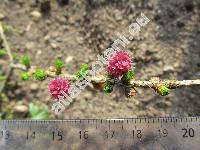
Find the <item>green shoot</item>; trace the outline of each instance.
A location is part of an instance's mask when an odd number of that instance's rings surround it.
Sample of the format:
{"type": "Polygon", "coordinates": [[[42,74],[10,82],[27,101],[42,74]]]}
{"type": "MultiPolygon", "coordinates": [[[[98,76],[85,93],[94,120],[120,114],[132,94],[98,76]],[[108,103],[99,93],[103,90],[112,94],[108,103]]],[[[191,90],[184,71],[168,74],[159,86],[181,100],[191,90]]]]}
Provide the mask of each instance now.
{"type": "Polygon", "coordinates": [[[103,88],[103,91],[106,93],[111,93],[113,90],[113,85],[112,85],[108,82],[106,83],[105,84],[103,88]]]}
{"type": "Polygon", "coordinates": [[[47,74],[44,70],[40,69],[39,69],[35,71],[34,75],[35,79],[40,81],[44,80],[47,76],[47,74]]]}
{"type": "Polygon", "coordinates": [[[30,77],[28,73],[26,72],[25,72],[21,74],[21,80],[25,81],[29,80],[29,76],[30,77]]]}
{"type": "Polygon", "coordinates": [[[61,71],[64,66],[64,62],[61,60],[57,59],[55,62],[56,73],[57,75],[61,74],[61,71]]]}
{"type": "Polygon", "coordinates": [[[76,76],[78,79],[82,79],[88,74],[89,66],[88,64],[82,64],[76,74],[76,76]]]}
{"type": "Polygon", "coordinates": [[[0,75],[0,81],[2,81],[6,80],[6,76],[2,75],[0,75]]]}
{"type": "Polygon", "coordinates": [[[161,85],[157,88],[157,92],[162,96],[166,96],[170,93],[170,89],[166,86],[165,85],[161,85]]]}
{"type": "Polygon", "coordinates": [[[6,55],[7,54],[6,50],[1,49],[0,52],[0,58],[6,55]]]}
{"type": "Polygon", "coordinates": [[[3,30],[5,33],[10,31],[11,29],[12,31],[12,27],[10,25],[2,24],[3,30]]]}
{"type": "Polygon", "coordinates": [[[135,74],[132,70],[129,70],[123,77],[126,81],[130,81],[132,79],[134,79],[132,78],[136,75],[135,74]]]}
{"type": "Polygon", "coordinates": [[[30,68],[30,57],[26,55],[24,55],[21,59],[21,63],[27,67],[28,68],[30,68]]]}

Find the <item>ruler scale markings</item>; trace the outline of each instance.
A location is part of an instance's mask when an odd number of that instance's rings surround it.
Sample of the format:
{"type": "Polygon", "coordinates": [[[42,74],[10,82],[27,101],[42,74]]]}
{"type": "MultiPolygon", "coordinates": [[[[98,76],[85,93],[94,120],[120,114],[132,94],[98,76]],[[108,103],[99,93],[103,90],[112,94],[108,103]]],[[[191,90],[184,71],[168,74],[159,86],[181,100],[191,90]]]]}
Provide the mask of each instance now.
{"type": "Polygon", "coordinates": [[[160,118],[150,118],[116,119],[89,119],[57,120],[43,120],[39,121],[29,120],[2,120],[0,124],[1,129],[3,136],[1,134],[0,141],[1,146],[8,143],[4,140],[9,141],[8,150],[10,145],[19,145],[19,147],[25,144],[27,145],[23,147],[29,146],[40,147],[45,146],[43,142],[47,143],[52,141],[52,129],[55,129],[54,136],[54,145],[50,144],[53,148],[59,147],[59,145],[73,145],[74,140],[81,142],[83,139],[85,142],[80,144],[85,144],[86,147],[93,143],[90,142],[97,142],[103,140],[101,146],[105,148],[104,146],[108,145],[109,143],[114,146],[111,139],[114,139],[126,142],[126,146],[135,145],[133,144],[142,143],[145,145],[145,140],[147,137],[150,138],[150,142],[157,143],[163,145],[170,147],[169,143],[173,145],[179,149],[188,149],[199,149],[199,134],[200,123],[199,117],[168,117],[164,118],[162,117],[160,118]],[[109,141],[108,139],[100,138],[101,134],[98,133],[106,133],[103,131],[108,131],[107,129],[111,130],[108,133],[109,141]],[[79,137],[77,132],[81,130],[82,137],[81,141],[77,139],[79,137]],[[133,127],[134,129],[135,136],[134,140],[130,140],[131,135],[132,137],[133,127]],[[158,135],[158,129],[160,131],[158,139],[156,138],[152,138],[156,135],[158,135]],[[39,141],[36,145],[34,145],[34,141],[39,141]],[[28,143],[22,141],[28,139],[28,143]],[[74,139],[71,142],[68,142],[69,139],[74,139]],[[8,137],[8,132],[11,136],[11,138],[8,137]],[[171,139],[171,143],[166,141],[171,139]],[[113,134],[114,130],[117,134],[113,134]],[[72,125],[77,122],[77,125],[72,125]],[[161,126],[160,130],[158,126],[161,126]],[[136,138],[140,136],[140,139],[136,138]],[[157,120],[155,123],[155,119],[157,120]]]}

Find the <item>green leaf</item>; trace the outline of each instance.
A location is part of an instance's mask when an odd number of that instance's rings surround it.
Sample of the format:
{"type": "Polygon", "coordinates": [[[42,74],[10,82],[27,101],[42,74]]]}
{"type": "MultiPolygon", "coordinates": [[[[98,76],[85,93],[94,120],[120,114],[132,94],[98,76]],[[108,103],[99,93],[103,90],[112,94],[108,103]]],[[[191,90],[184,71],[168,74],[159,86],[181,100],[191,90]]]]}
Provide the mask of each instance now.
{"type": "Polygon", "coordinates": [[[18,28],[15,28],[13,29],[17,34],[22,35],[24,32],[22,29],[18,28]]]}
{"type": "Polygon", "coordinates": [[[35,120],[39,119],[37,120],[48,119],[49,117],[49,111],[47,106],[45,105],[38,105],[31,103],[29,105],[29,111],[30,119],[37,119],[35,120]]]}
{"type": "Polygon", "coordinates": [[[7,54],[6,50],[2,50],[4,49],[0,50],[0,57],[2,57],[6,55],[7,54]]]}
{"type": "Polygon", "coordinates": [[[11,26],[6,24],[2,24],[3,31],[6,32],[8,32],[13,29],[12,28],[11,26]]]}
{"type": "Polygon", "coordinates": [[[20,59],[18,55],[16,54],[12,54],[13,59],[15,60],[19,60],[20,59]]]}
{"type": "Polygon", "coordinates": [[[0,81],[4,81],[6,78],[6,76],[0,75],[0,81]]]}
{"type": "Polygon", "coordinates": [[[32,103],[30,103],[29,106],[29,112],[31,117],[34,116],[36,116],[39,111],[39,107],[36,105],[32,103]]]}

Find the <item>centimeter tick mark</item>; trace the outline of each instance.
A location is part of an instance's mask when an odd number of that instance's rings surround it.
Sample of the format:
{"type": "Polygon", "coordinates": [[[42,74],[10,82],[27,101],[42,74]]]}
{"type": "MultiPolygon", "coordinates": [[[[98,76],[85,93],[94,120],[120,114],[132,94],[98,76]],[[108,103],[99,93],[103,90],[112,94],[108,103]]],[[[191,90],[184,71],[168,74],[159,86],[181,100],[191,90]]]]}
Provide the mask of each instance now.
{"type": "MultiPolygon", "coordinates": [[[[177,132],[179,132],[178,130],[184,128],[191,128],[195,126],[195,125],[199,127],[200,126],[199,119],[198,117],[192,117],[194,118],[188,117],[189,118],[183,117],[178,117],[180,118],[174,117],[170,117],[166,118],[148,118],[130,119],[118,120],[112,119],[114,120],[90,119],[92,120],[87,119],[83,120],[79,119],[69,120],[68,124],[65,126],[63,126],[64,121],[59,121],[55,120],[49,121],[28,121],[24,120],[22,121],[18,120],[14,121],[15,120],[5,121],[0,121],[2,125],[2,129],[4,128],[10,130],[12,129],[15,133],[14,129],[18,132],[22,131],[24,129],[30,130],[31,131],[32,129],[40,131],[40,128],[44,126],[59,127],[61,124],[60,128],[62,131],[62,128],[65,129],[68,127],[72,126],[73,123],[77,123],[77,126],[74,127],[83,127],[79,124],[84,123],[84,127],[87,126],[89,130],[90,129],[92,128],[97,130],[104,129],[105,129],[104,126],[98,126],[99,124],[103,124],[107,126],[109,130],[113,129],[118,130],[126,130],[130,129],[132,130],[136,130],[141,128],[150,128],[147,130],[156,129],[156,128],[152,123],[152,122],[158,124],[156,125],[160,125],[161,128],[165,127],[168,131],[172,130],[171,131],[177,130],[177,132]],[[181,127],[183,128],[176,128],[176,126],[181,127]],[[166,126],[164,125],[168,124],[171,126],[166,126]],[[172,129],[173,127],[177,129],[172,129]],[[92,125],[89,124],[92,123],[92,125]],[[124,125],[125,122],[125,127],[124,125]]],[[[90,131],[85,131],[84,135],[85,137],[89,136],[90,138],[90,131]]],[[[56,136],[61,137],[60,132],[57,136],[57,133],[56,136]]],[[[46,128],[43,130],[48,130],[52,128],[46,128]]],[[[166,132],[162,133],[163,130],[161,130],[162,135],[166,132]]],[[[123,132],[125,131],[120,131],[123,132]]]]}

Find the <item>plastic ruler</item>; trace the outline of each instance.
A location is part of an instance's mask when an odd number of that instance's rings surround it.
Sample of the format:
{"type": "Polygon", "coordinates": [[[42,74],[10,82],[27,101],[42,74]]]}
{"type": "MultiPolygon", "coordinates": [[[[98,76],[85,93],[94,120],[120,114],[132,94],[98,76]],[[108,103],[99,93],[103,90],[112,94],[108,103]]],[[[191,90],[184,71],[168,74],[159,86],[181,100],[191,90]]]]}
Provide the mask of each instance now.
{"type": "Polygon", "coordinates": [[[123,149],[127,150],[131,149],[136,150],[185,150],[200,150],[200,117],[168,117],[166,118],[152,118],[108,119],[80,119],[58,120],[0,120],[0,150],[64,150],[72,149],[76,150],[80,149],[99,150],[106,149],[123,150],[123,149]]]}

